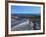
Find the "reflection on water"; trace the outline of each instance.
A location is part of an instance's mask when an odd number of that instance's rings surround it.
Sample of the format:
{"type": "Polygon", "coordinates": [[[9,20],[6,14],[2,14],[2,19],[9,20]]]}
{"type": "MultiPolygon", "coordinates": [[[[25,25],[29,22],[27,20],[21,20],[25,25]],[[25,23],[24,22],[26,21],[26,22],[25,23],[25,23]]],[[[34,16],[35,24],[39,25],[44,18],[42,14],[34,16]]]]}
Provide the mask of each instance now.
{"type": "Polygon", "coordinates": [[[23,17],[25,18],[21,18],[15,17],[13,18],[12,16],[11,21],[11,30],[14,31],[20,31],[31,30],[40,30],[40,19],[35,19],[35,20],[34,24],[31,19],[27,18],[23,17]]]}

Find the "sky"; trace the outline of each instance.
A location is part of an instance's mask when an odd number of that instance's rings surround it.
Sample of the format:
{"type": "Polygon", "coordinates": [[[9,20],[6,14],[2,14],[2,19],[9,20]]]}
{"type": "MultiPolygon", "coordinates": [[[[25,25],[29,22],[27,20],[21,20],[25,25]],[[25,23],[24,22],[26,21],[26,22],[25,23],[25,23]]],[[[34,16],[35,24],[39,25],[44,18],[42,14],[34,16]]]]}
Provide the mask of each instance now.
{"type": "Polygon", "coordinates": [[[11,8],[11,14],[40,14],[41,10],[41,8],[37,6],[22,6],[12,5],[11,8]]]}

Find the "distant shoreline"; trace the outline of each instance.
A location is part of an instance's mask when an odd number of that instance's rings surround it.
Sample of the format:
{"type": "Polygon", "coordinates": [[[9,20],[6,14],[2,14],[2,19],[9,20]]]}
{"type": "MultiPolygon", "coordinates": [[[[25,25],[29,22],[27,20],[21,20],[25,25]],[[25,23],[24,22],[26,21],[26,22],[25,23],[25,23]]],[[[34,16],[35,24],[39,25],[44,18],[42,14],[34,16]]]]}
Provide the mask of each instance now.
{"type": "Polygon", "coordinates": [[[11,14],[11,16],[40,16],[40,14],[11,14]]]}

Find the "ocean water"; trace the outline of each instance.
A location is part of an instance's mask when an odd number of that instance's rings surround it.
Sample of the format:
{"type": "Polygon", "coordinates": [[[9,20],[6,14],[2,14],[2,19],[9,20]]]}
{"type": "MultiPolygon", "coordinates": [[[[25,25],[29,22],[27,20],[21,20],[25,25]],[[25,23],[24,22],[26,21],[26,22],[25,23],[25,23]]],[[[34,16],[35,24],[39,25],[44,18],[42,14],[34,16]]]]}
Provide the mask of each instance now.
{"type": "MultiPolygon", "coordinates": [[[[40,25],[40,18],[35,19],[35,23],[33,24],[32,20],[29,20],[30,19],[23,16],[20,17],[20,18],[11,18],[11,31],[26,31],[26,30],[33,30],[33,28],[34,28],[34,30],[40,30],[41,27],[41,25],[40,25]],[[33,27],[34,26],[34,27],[33,27]]],[[[14,16],[15,17],[15,16],[14,16]]]]}

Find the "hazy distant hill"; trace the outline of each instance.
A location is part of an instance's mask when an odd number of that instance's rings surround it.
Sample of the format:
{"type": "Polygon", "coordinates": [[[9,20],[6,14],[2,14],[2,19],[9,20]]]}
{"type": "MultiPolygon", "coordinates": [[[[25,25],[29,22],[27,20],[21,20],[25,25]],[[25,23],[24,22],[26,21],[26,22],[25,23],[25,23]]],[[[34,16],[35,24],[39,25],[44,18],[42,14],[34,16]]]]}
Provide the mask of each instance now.
{"type": "Polygon", "coordinates": [[[11,14],[11,16],[17,16],[21,17],[24,16],[22,17],[27,16],[40,16],[40,14],[11,14]]]}

